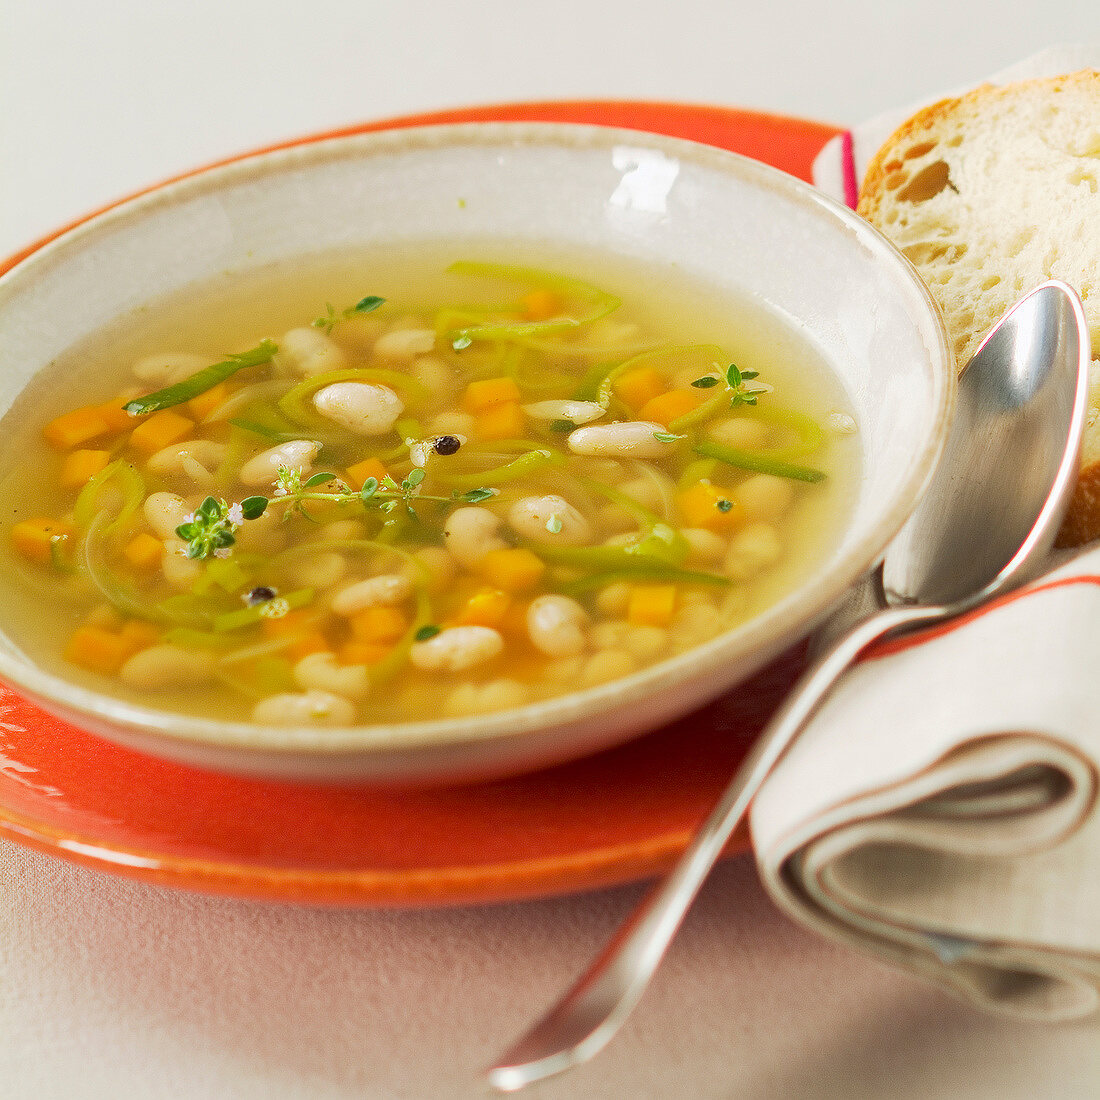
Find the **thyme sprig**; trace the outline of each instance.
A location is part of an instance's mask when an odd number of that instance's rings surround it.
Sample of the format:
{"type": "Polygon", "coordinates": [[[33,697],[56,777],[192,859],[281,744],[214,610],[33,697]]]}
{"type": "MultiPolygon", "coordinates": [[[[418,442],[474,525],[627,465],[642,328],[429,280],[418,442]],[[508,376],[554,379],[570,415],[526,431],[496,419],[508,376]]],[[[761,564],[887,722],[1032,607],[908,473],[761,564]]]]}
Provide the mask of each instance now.
{"type": "Polygon", "coordinates": [[[726,371],[726,380],[732,392],[730,408],[735,408],[741,405],[756,406],[759,396],[769,392],[767,388],[746,388],[745,383],[759,377],[759,372],[751,370],[740,370],[736,365],[731,363],[726,371]]]}
{"type": "Polygon", "coordinates": [[[312,326],[323,330],[326,334],[330,334],[336,324],[356,316],[372,312],[385,303],[386,299],[372,295],[363,298],[352,306],[338,312],[331,303],[326,303],[326,313],[310,322],[312,326]]]}
{"type": "Polygon", "coordinates": [[[304,508],[306,502],[337,504],[359,503],[368,511],[374,509],[387,518],[384,523],[394,522],[393,512],[400,510],[416,521],[420,518],[414,506],[416,502],[434,502],[444,505],[460,503],[476,504],[495,496],[499,490],[483,487],[445,496],[421,493],[420,488],[426,476],[423,469],[415,468],[399,483],[387,475],[382,480],[370,476],[358,492],[339,479],[335,473],[323,471],[304,478],[299,468],[280,467],[271,496],[252,495],[235,504],[209,497],[177,529],[176,533],[187,544],[186,553],[189,558],[203,560],[228,557],[236,540],[236,531],[245,522],[257,519],[273,507],[284,506],[284,521],[294,514],[308,515],[304,508]]]}

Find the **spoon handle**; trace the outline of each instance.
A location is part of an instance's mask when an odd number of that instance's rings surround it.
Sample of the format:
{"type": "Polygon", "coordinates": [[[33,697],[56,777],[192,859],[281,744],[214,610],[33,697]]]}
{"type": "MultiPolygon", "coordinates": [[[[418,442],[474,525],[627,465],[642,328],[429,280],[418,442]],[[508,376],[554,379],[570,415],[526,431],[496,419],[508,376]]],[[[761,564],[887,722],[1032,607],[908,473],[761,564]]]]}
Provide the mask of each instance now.
{"type": "Polygon", "coordinates": [[[489,1082],[500,1091],[511,1092],[591,1058],[608,1043],[641,997],[701,887],[763,783],[840,676],[873,641],[904,627],[931,623],[945,616],[943,607],[909,606],[882,611],[856,624],[831,645],[806,672],[761,735],[671,873],[650,892],[587,971],[540,1021],[518,1040],[488,1072],[489,1082]]]}

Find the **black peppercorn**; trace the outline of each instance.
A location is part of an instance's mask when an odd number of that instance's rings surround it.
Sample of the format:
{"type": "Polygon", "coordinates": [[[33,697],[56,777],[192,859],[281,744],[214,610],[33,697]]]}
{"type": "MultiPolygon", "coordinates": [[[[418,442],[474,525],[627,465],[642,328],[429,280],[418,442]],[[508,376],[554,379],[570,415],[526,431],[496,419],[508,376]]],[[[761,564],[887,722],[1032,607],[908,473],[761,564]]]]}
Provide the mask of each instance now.
{"type": "Polygon", "coordinates": [[[258,586],[253,589],[246,595],[245,600],[248,605],[252,606],[272,600],[277,594],[276,590],[267,586],[258,586]]]}
{"type": "Polygon", "coordinates": [[[433,443],[433,450],[438,454],[444,456],[449,456],[457,453],[461,446],[461,440],[455,436],[451,435],[444,435],[435,439],[433,443]]]}

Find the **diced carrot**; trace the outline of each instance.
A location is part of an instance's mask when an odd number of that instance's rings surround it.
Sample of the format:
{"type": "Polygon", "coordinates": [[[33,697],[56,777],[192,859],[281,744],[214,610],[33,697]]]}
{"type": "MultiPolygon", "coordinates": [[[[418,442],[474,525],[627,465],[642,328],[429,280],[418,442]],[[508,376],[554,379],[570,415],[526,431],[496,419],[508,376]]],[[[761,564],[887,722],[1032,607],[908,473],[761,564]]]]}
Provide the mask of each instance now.
{"type": "Polygon", "coordinates": [[[111,456],[109,451],[101,450],[79,449],[69,453],[64,459],[59,476],[59,483],[66,488],[79,488],[86,484],[90,478],[105,468],[110,461],[111,456]]]}
{"type": "Polygon", "coordinates": [[[632,411],[637,412],[649,401],[665,391],[666,385],[663,379],[654,367],[638,367],[623,373],[613,380],[612,387],[615,393],[632,411]]]}
{"type": "Polygon", "coordinates": [[[340,663],[345,665],[362,664],[368,665],[376,663],[388,655],[392,650],[393,646],[385,643],[353,640],[344,644],[339,651],[338,658],[340,663]]]}
{"type": "Polygon", "coordinates": [[[392,607],[369,607],[350,617],[349,622],[352,632],[356,639],[368,642],[393,642],[400,638],[409,626],[408,618],[402,610],[392,607]]]}
{"type": "Polygon", "coordinates": [[[123,408],[128,398],[121,397],[114,400],[106,402],[95,407],[99,415],[105,422],[109,431],[116,434],[131,429],[139,421],[128,413],[123,408]]]}
{"type": "Polygon", "coordinates": [[[638,412],[639,419],[659,423],[667,427],[674,420],[697,408],[706,398],[702,390],[676,389],[657,395],[645,403],[638,412]]]}
{"type": "Polygon", "coordinates": [[[482,411],[475,417],[473,429],[474,437],[479,441],[486,442],[496,440],[516,438],[523,435],[525,428],[524,414],[519,404],[515,402],[508,402],[493,406],[482,411]]]}
{"type": "Polygon", "coordinates": [[[627,613],[628,622],[638,625],[646,625],[663,627],[669,624],[675,610],[677,590],[675,585],[634,585],[631,589],[627,613]]]}
{"type": "Polygon", "coordinates": [[[559,294],[546,288],[538,288],[525,295],[521,300],[521,306],[525,319],[535,321],[542,321],[556,316],[562,312],[564,302],[559,294]]]}
{"type": "Polygon", "coordinates": [[[94,626],[81,626],[72,634],[64,651],[64,658],[70,662],[92,671],[110,675],[115,675],[133,652],[130,641],[119,634],[94,626]]]}
{"type": "Polygon", "coordinates": [[[521,398],[520,390],[514,380],[508,376],[488,379],[469,382],[461,400],[462,408],[468,413],[475,415],[501,404],[518,404],[521,398]]]}
{"type": "Polygon", "coordinates": [[[384,478],[388,476],[388,472],[380,460],[375,457],[370,457],[346,468],[347,480],[357,489],[361,489],[369,477],[373,477],[381,484],[384,478]]]}
{"type": "Polygon", "coordinates": [[[73,528],[66,522],[46,517],[39,517],[18,522],[12,527],[11,536],[13,546],[24,557],[36,563],[46,565],[52,563],[55,544],[63,543],[73,535],[73,528]]]}
{"type": "Polygon", "coordinates": [[[142,532],[137,535],[123,547],[122,552],[128,561],[137,569],[145,571],[151,570],[159,565],[163,556],[164,544],[148,532],[142,532]]]}
{"type": "Polygon", "coordinates": [[[230,395],[230,386],[226,381],[222,381],[204,392],[191,399],[187,403],[188,412],[198,422],[202,421],[230,395]]]}
{"type": "Polygon", "coordinates": [[[154,624],[140,619],[130,619],[123,624],[118,632],[120,637],[130,646],[132,654],[153,645],[159,640],[161,632],[154,624]]]}
{"type": "Polygon", "coordinates": [[[60,450],[69,450],[108,432],[109,424],[98,406],[86,406],[68,412],[54,419],[43,428],[43,436],[50,445],[60,450]]]}
{"type": "Polygon", "coordinates": [[[317,613],[306,608],[299,608],[288,611],[285,615],[278,617],[264,617],[260,619],[261,630],[264,636],[273,639],[285,637],[290,634],[299,633],[307,633],[317,620],[317,613]]]}
{"type": "Polygon", "coordinates": [[[137,425],[133,430],[130,437],[132,446],[142,454],[151,455],[165,447],[188,436],[194,426],[193,421],[169,408],[154,413],[137,425]]]}
{"type": "Polygon", "coordinates": [[[286,655],[295,661],[316,652],[330,651],[332,647],[327,637],[319,631],[311,631],[290,645],[285,651],[286,655]]]}
{"type": "Polygon", "coordinates": [[[493,588],[485,588],[473,594],[452,620],[453,625],[476,625],[497,628],[502,624],[511,604],[511,598],[506,592],[493,588]]]}
{"type": "Polygon", "coordinates": [[[524,548],[503,548],[489,551],[481,558],[476,568],[478,574],[496,587],[508,593],[519,593],[529,591],[537,586],[546,568],[545,563],[531,550],[524,548]]]}
{"type": "Polygon", "coordinates": [[[700,480],[677,494],[677,506],[686,526],[703,528],[716,531],[729,531],[740,525],[743,520],[743,508],[726,493],[706,480],[700,480]]]}
{"type": "Polygon", "coordinates": [[[530,601],[523,600],[512,602],[496,628],[503,634],[513,638],[529,640],[529,635],[527,623],[527,613],[530,601]]]}

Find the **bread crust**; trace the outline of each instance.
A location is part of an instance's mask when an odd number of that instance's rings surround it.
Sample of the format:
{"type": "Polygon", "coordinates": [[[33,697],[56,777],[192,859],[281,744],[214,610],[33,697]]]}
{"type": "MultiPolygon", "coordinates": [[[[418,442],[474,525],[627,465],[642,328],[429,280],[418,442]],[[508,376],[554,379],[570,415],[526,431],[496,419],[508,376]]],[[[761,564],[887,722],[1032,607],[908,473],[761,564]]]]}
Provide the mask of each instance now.
{"type": "MultiPolygon", "coordinates": [[[[856,211],[901,248],[927,283],[943,312],[961,369],[989,327],[1015,299],[1046,278],[1061,278],[1081,291],[1093,337],[1094,374],[1100,379],[1100,172],[1100,70],[1089,70],[1001,85],[983,84],[960,96],[945,98],[918,111],[894,131],[867,165],[856,211]],[[1060,213],[1073,214],[1086,228],[1067,233],[1059,223],[1060,213]],[[1081,180],[1068,179],[1067,165],[1081,165],[1081,180]],[[1016,252],[1006,244],[1017,236],[1024,242],[1016,252]],[[1034,203],[1020,197],[1035,195],[1034,203]]],[[[1086,457],[1058,544],[1077,545],[1100,537],[1100,461],[1093,452],[1086,457]]],[[[1100,387],[1095,384],[1090,400],[1090,420],[1100,423],[1100,387]]]]}

